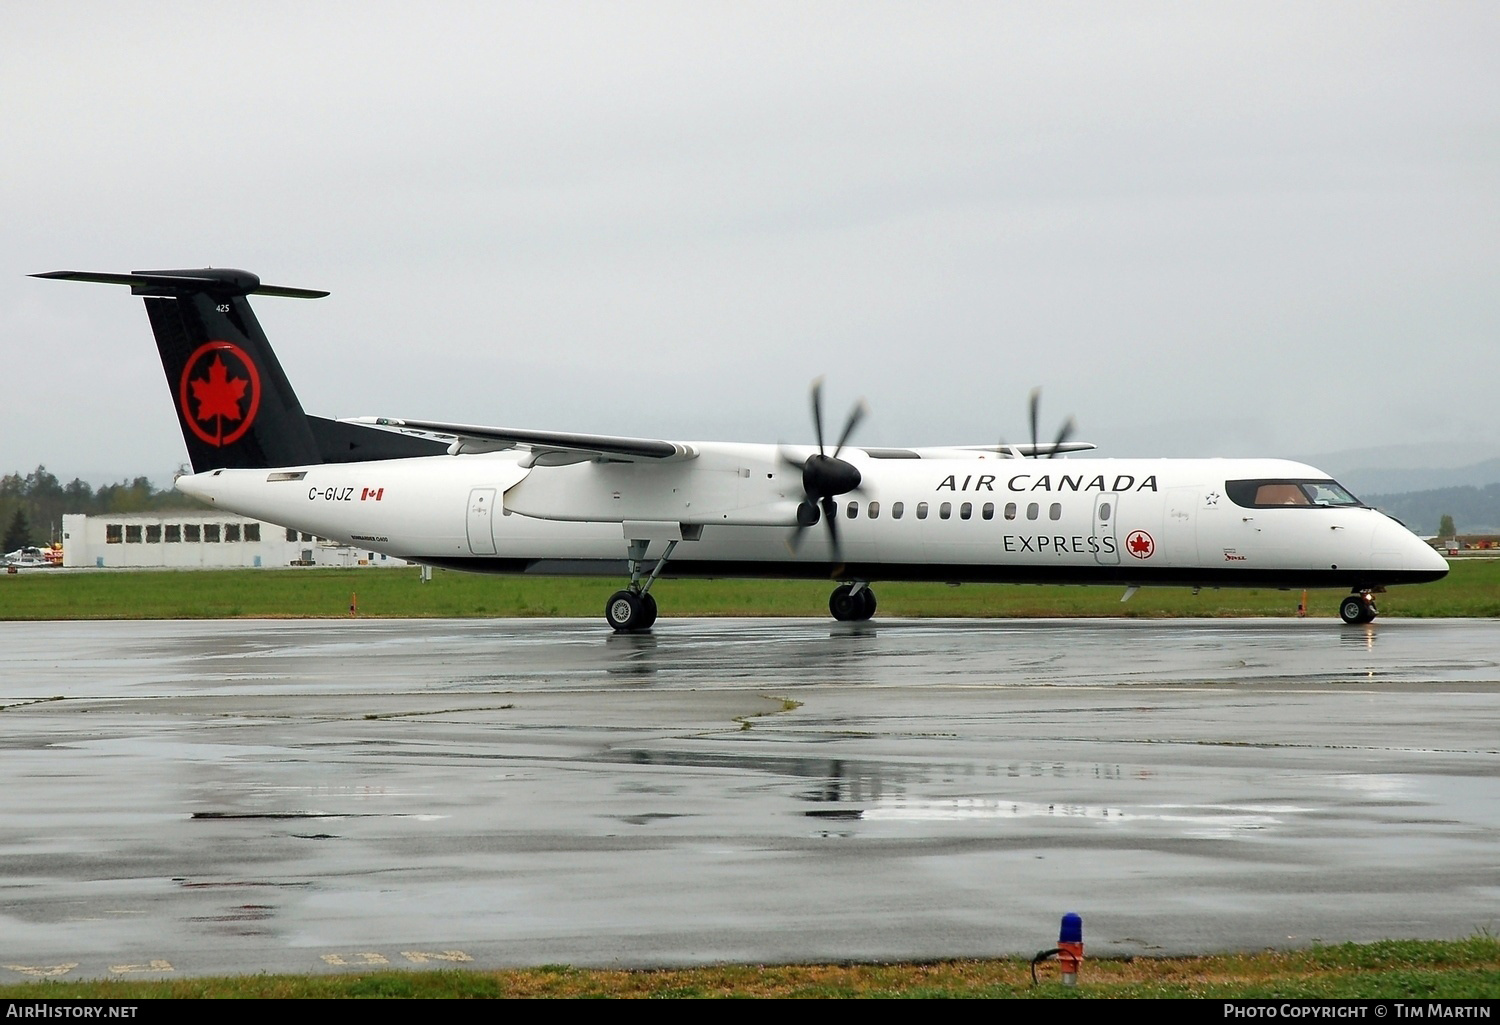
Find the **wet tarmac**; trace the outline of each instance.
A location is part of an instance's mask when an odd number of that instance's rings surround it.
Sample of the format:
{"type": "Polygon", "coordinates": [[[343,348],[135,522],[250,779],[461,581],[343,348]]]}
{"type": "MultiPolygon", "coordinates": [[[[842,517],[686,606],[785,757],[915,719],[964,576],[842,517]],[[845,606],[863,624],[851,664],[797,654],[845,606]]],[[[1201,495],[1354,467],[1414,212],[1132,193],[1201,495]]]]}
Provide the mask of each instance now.
{"type": "Polygon", "coordinates": [[[1062,913],[1080,912],[1090,955],[1193,953],[1399,937],[1454,938],[1500,929],[1500,634],[1494,621],[1385,621],[1355,629],[1329,621],[874,621],[662,619],[651,637],[614,637],[592,620],[0,623],[0,979],[345,971],[375,966],[621,966],[1026,955],[1053,945],[1062,913]]]}

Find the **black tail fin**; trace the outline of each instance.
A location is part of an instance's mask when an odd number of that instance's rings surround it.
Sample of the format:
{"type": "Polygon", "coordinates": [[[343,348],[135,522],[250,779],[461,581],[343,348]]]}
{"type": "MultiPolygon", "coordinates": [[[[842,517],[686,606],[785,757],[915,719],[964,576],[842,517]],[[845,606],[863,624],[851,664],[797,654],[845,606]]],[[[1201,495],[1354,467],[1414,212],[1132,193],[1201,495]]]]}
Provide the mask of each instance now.
{"type": "Polygon", "coordinates": [[[223,468],[262,468],[438,454],[446,449],[439,443],[306,415],[246,299],[250,294],[319,299],[329,293],[323,291],[262,285],[257,275],[234,269],[139,271],[125,274],[60,271],[34,275],[39,277],[130,285],[134,295],[143,295],[194,472],[223,468]]]}

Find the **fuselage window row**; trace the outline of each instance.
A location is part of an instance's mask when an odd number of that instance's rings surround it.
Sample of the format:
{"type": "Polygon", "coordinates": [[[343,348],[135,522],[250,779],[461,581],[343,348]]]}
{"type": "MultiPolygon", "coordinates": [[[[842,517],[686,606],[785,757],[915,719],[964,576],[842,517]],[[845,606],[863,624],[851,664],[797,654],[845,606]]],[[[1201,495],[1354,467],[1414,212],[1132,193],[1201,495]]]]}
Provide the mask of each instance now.
{"type": "MultiPolygon", "coordinates": [[[[881,514],[881,502],[872,500],[865,508],[865,515],[870,519],[878,519],[881,514]]],[[[973,519],[974,505],[970,502],[962,502],[958,508],[958,515],[961,520],[973,519]]],[[[994,502],[985,502],[980,509],[980,517],[985,520],[994,520],[996,511],[994,502]]],[[[938,507],[938,518],[946,520],[951,519],[953,514],[953,502],[943,502],[938,507]]],[[[852,520],[860,516],[860,503],[856,501],[846,503],[845,517],[852,520]]],[[[904,515],[904,502],[891,502],[889,513],[892,519],[901,520],[904,515]]],[[[1051,503],[1048,509],[1048,517],[1055,522],[1062,518],[1062,503],[1051,503]]],[[[1003,515],[1006,520],[1015,520],[1018,516],[1018,505],[1012,502],[1005,505],[1003,515]]],[[[1029,503],[1026,512],[1026,519],[1037,520],[1041,515],[1040,503],[1029,503]]],[[[920,520],[928,519],[929,502],[918,502],[916,508],[916,518],[920,520]]],[[[1102,518],[1108,520],[1109,508],[1106,504],[1102,510],[1102,518]]],[[[288,540],[294,540],[296,531],[288,530],[288,540]]]]}

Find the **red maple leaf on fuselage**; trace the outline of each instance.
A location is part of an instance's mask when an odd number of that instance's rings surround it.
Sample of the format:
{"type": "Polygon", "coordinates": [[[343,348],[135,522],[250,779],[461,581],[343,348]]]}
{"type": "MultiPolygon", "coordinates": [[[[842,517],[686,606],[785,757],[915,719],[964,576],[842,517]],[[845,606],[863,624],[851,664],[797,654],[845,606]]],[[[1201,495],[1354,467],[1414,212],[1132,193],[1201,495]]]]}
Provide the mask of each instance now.
{"type": "Polygon", "coordinates": [[[198,403],[197,419],[203,421],[218,416],[231,421],[241,420],[240,405],[249,382],[244,379],[229,379],[227,369],[220,356],[216,354],[206,379],[195,379],[190,382],[194,397],[198,403]]]}
{"type": "Polygon", "coordinates": [[[1129,542],[1132,552],[1141,553],[1149,552],[1151,548],[1151,544],[1150,540],[1142,536],[1135,536],[1130,539],[1129,542]]]}

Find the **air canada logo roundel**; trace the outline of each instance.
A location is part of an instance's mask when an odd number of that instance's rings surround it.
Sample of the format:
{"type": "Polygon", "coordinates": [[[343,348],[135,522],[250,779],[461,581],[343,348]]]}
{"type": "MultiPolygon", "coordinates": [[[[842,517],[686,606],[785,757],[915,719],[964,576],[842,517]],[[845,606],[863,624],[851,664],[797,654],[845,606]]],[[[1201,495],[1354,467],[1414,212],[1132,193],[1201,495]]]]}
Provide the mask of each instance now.
{"type": "Polygon", "coordinates": [[[247,353],[237,345],[226,341],[210,341],[197,349],[187,361],[180,382],[179,407],[184,421],[198,438],[216,448],[238,442],[254,421],[262,395],[258,371],[247,353]]]}
{"type": "Polygon", "coordinates": [[[1135,530],[1127,537],[1126,550],[1134,557],[1140,559],[1149,559],[1155,552],[1155,543],[1150,534],[1141,530],[1135,530]]]}

